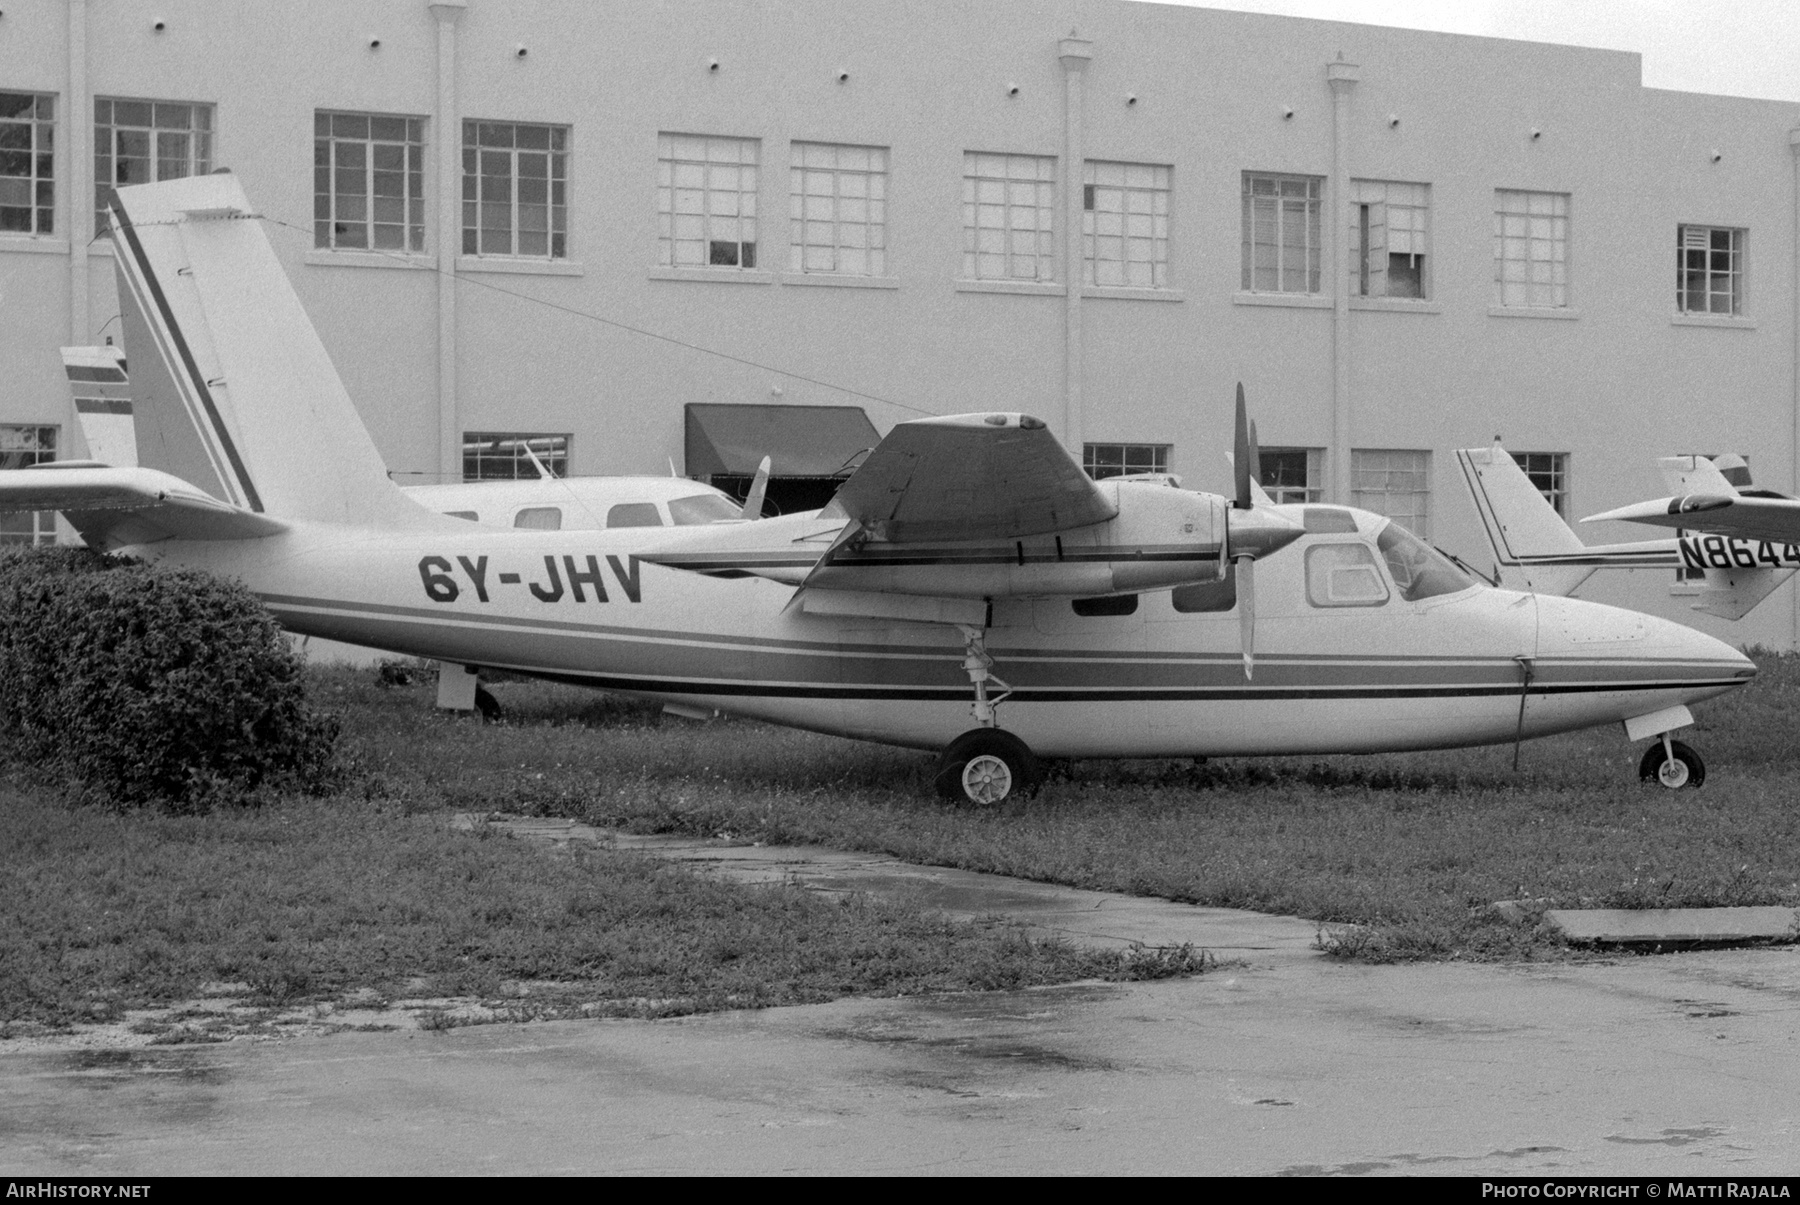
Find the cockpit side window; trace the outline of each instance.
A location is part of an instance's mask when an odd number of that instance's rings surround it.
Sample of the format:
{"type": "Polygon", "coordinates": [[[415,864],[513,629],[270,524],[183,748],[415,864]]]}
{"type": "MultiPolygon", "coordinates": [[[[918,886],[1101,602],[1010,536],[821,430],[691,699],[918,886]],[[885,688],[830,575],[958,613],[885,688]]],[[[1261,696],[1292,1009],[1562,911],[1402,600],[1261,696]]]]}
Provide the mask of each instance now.
{"type": "Polygon", "coordinates": [[[1315,544],[1307,548],[1305,564],[1308,601],[1314,606],[1324,608],[1381,606],[1388,600],[1389,593],[1371,551],[1363,542],[1338,541],[1315,544]]]}
{"type": "Polygon", "coordinates": [[[1403,599],[1412,602],[1461,591],[1476,584],[1472,578],[1406,529],[1390,521],[1381,529],[1376,541],[1403,599]]]}

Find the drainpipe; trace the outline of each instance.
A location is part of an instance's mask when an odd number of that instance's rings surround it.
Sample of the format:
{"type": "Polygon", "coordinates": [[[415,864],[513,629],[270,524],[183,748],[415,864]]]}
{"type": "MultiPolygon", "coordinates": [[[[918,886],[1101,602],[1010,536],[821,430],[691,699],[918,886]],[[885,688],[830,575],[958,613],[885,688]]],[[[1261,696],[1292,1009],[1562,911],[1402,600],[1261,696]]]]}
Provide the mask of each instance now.
{"type": "Polygon", "coordinates": [[[437,192],[436,234],[438,379],[437,383],[438,481],[451,483],[461,479],[461,433],[458,419],[457,328],[455,277],[461,237],[459,173],[461,135],[457,104],[456,48],[458,22],[467,9],[466,0],[436,0],[428,5],[437,22],[437,98],[432,120],[437,192]]]}
{"type": "Polygon", "coordinates": [[[1332,171],[1324,200],[1322,264],[1327,278],[1321,285],[1333,298],[1332,339],[1332,400],[1333,422],[1329,500],[1346,505],[1352,501],[1351,473],[1352,405],[1350,382],[1349,242],[1343,229],[1348,217],[1349,175],[1349,117],[1352,92],[1360,77],[1359,65],[1345,62],[1340,51],[1337,60],[1326,65],[1326,79],[1332,95],[1333,127],[1332,171]]]}
{"type": "Polygon", "coordinates": [[[1084,198],[1083,82],[1085,70],[1092,56],[1092,42],[1076,37],[1072,29],[1070,37],[1060,40],[1059,57],[1065,73],[1065,116],[1063,168],[1063,213],[1065,244],[1065,404],[1063,434],[1065,445],[1076,459],[1082,458],[1084,437],[1083,390],[1083,340],[1081,311],[1084,265],[1082,229],[1084,198]]]}
{"type": "MultiPolygon", "coordinates": [[[[1790,149],[1794,157],[1795,188],[1794,211],[1793,287],[1790,293],[1793,329],[1792,428],[1791,433],[1790,492],[1800,497],[1800,126],[1789,132],[1790,149]]],[[[1791,647],[1800,650],[1800,585],[1791,592],[1793,636],[1791,647]]]]}

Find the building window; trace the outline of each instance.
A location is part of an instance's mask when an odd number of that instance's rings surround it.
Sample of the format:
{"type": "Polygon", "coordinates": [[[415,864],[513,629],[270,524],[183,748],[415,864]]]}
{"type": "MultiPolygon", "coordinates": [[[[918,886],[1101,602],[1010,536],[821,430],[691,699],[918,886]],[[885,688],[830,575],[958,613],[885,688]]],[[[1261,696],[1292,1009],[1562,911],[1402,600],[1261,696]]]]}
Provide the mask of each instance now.
{"type": "Polygon", "coordinates": [[[1170,166],[1090,161],[1084,165],[1083,212],[1084,283],[1089,285],[1146,288],[1167,288],[1171,170],[1170,166]]]}
{"type": "Polygon", "coordinates": [[[568,475],[568,452],[570,436],[566,434],[503,432],[465,432],[463,438],[463,481],[540,479],[539,464],[551,477],[562,478],[568,475]]]}
{"type": "Polygon", "coordinates": [[[1083,449],[1083,468],[1091,478],[1098,480],[1125,475],[1148,473],[1166,473],[1171,445],[1161,444],[1110,444],[1086,443],[1083,449]]]}
{"type": "Polygon", "coordinates": [[[1256,292],[1315,294],[1320,293],[1322,178],[1245,172],[1242,178],[1242,290],[1256,292]]]}
{"type": "MultiPolygon", "coordinates": [[[[0,471],[19,469],[56,460],[57,427],[52,426],[28,426],[0,424],[0,471]]],[[[55,511],[0,512],[0,545],[43,545],[54,543],[56,530],[55,511]]]]}
{"type": "Polygon", "coordinates": [[[54,233],[54,96],[28,93],[0,92],[0,233],[47,235],[54,233]]]}
{"type": "Polygon", "coordinates": [[[1426,297],[1425,259],[1428,248],[1429,185],[1360,180],[1352,182],[1351,225],[1351,294],[1356,296],[1422,299],[1426,297]]]}
{"type": "Polygon", "coordinates": [[[1567,307],[1567,259],[1570,195],[1561,193],[1498,190],[1494,239],[1496,304],[1503,307],[1552,308],[1567,307]]]}
{"type": "Polygon", "coordinates": [[[790,272],[865,276],[886,276],[885,208],[888,155],[887,148],[795,142],[790,167],[790,272]]]}
{"type": "Polygon", "coordinates": [[[410,117],[316,111],[315,116],[315,248],[422,251],[424,222],[423,175],[423,119],[410,117]]]}
{"type": "Polygon", "coordinates": [[[663,267],[756,269],[759,140],[752,139],[662,134],[658,137],[658,264],[663,267]]]}
{"type": "Polygon", "coordinates": [[[1568,514],[1567,453],[1512,453],[1515,460],[1534,485],[1560,516],[1567,520],[1568,514]]]}
{"type": "Polygon", "coordinates": [[[1054,231],[1056,159],[1052,157],[965,152],[962,196],[963,232],[962,277],[971,280],[1024,280],[1051,281],[1055,279],[1054,231]]]}
{"type": "Polygon", "coordinates": [[[1682,225],[1678,227],[1677,308],[1681,313],[1738,316],[1743,310],[1744,251],[1745,229],[1682,225]]]}
{"type": "Polygon", "coordinates": [[[1430,453],[1426,451],[1353,449],[1351,466],[1352,486],[1352,504],[1357,507],[1390,518],[1423,539],[1429,540],[1430,453]]]}
{"type": "Polygon", "coordinates": [[[213,108],[210,104],[99,98],[95,100],[95,137],[96,231],[107,230],[107,208],[117,187],[205,174],[212,169],[213,108]]]}
{"type": "Polygon", "coordinates": [[[463,125],[462,254],[471,255],[559,259],[567,257],[567,207],[566,200],[568,127],[468,120],[463,125]]]}
{"type": "Polygon", "coordinates": [[[1265,448],[1259,450],[1258,460],[1260,483],[1276,504],[1313,503],[1322,501],[1323,448],[1265,448]]]}

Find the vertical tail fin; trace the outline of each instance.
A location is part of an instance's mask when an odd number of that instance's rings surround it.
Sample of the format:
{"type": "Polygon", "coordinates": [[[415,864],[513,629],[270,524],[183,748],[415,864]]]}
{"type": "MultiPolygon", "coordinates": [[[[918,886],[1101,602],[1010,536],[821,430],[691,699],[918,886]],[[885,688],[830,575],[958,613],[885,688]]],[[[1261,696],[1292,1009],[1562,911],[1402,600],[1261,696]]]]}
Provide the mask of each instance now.
{"type": "Polygon", "coordinates": [[[234,505],[287,518],[362,525],[419,526],[436,518],[398,491],[234,175],[216,174],[118,190],[112,225],[142,464],[171,473],[234,505]]]}

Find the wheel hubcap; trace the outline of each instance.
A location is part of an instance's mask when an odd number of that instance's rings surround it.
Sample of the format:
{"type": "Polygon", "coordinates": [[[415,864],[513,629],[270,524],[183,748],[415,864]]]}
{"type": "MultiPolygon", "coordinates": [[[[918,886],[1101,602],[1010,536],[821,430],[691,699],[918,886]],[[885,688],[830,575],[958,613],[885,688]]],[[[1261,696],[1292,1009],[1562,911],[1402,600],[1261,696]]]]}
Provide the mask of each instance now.
{"type": "Polygon", "coordinates": [[[1658,770],[1658,781],[1666,788],[1677,789],[1685,785],[1689,780],[1690,772],[1686,763],[1678,758],[1667,758],[1658,770]]]}
{"type": "Polygon", "coordinates": [[[991,754],[983,754],[970,759],[963,769],[962,783],[965,794],[973,803],[990,804],[1002,801],[1010,792],[1013,779],[1011,770],[1003,759],[991,754]]]}

